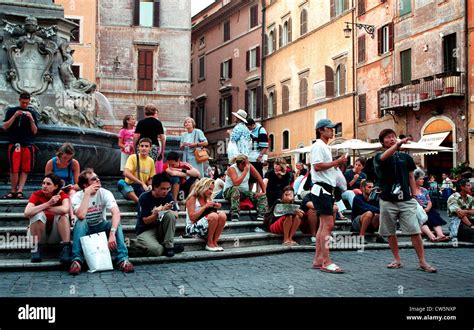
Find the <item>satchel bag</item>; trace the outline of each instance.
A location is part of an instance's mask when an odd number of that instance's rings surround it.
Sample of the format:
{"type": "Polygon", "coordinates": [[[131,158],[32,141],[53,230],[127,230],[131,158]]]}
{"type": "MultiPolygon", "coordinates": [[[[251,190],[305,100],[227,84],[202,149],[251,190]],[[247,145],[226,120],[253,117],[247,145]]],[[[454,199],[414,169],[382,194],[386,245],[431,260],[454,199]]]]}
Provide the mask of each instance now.
{"type": "MultiPolygon", "coordinates": [[[[196,147],[194,150],[194,155],[197,162],[198,163],[203,163],[209,160],[209,154],[206,148],[200,148],[196,147]]],[[[196,135],[196,130],[194,136],[195,137],[194,140],[195,144],[197,142],[196,135]]]]}
{"type": "Polygon", "coordinates": [[[107,238],[105,232],[101,232],[90,235],[84,236],[80,238],[83,252],[85,258],[88,266],[91,273],[99,271],[113,270],[113,267],[110,252],[108,246],[107,238]]]}

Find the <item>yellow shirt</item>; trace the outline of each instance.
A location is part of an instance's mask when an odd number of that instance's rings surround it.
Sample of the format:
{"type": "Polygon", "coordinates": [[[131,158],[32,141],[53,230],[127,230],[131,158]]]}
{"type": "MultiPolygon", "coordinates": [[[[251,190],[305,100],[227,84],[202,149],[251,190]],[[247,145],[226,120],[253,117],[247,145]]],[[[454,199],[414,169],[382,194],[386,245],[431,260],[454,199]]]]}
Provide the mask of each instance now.
{"type": "MultiPolygon", "coordinates": [[[[131,173],[145,183],[147,182],[149,178],[153,177],[155,174],[155,166],[154,162],[152,158],[148,156],[145,160],[140,156],[140,176],[137,175],[137,156],[138,155],[134,154],[129,156],[126,163],[125,168],[130,170],[131,173]]],[[[131,180],[125,177],[125,181],[129,184],[135,183],[131,180]]]]}

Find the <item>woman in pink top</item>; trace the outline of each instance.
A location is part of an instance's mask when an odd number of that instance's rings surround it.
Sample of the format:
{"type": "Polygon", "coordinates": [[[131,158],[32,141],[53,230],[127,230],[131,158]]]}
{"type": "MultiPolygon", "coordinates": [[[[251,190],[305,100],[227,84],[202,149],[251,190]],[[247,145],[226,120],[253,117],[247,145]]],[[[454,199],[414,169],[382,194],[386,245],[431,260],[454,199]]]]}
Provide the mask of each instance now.
{"type": "Polygon", "coordinates": [[[118,136],[119,134],[119,145],[121,152],[121,161],[120,170],[123,171],[127,160],[129,155],[134,154],[135,150],[134,151],[133,141],[135,126],[136,121],[133,115],[126,115],[123,120],[123,126],[120,130],[118,136]]]}

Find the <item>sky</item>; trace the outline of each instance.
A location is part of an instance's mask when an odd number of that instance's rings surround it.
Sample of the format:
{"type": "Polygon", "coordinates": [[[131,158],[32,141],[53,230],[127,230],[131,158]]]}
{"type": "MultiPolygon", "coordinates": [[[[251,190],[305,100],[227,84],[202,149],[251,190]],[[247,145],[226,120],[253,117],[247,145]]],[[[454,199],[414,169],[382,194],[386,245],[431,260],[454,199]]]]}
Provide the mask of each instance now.
{"type": "Polygon", "coordinates": [[[203,9],[210,5],[210,4],[214,2],[214,0],[191,0],[191,15],[193,16],[203,9]]]}

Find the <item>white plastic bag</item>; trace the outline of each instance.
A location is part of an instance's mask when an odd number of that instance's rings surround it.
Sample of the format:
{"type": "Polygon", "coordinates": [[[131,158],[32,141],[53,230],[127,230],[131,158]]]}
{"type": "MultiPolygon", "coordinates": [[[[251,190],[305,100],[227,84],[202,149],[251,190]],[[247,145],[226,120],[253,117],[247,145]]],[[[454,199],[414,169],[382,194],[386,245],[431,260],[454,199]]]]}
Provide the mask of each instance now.
{"type": "Polygon", "coordinates": [[[99,271],[113,270],[113,267],[106,234],[105,232],[101,232],[88,235],[84,236],[80,238],[83,252],[85,258],[88,266],[91,273],[99,271]]]}
{"type": "Polygon", "coordinates": [[[239,154],[239,151],[237,145],[234,141],[229,140],[229,141],[227,148],[227,152],[228,158],[229,164],[233,158],[239,154]]]}
{"type": "Polygon", "coordinates": [[[426,213],[421,205],[417,203],[417,207],[416,214],[418,222],[420,226],[420,227],[426,223],[428,219],[428,217],[426,213]]]}

